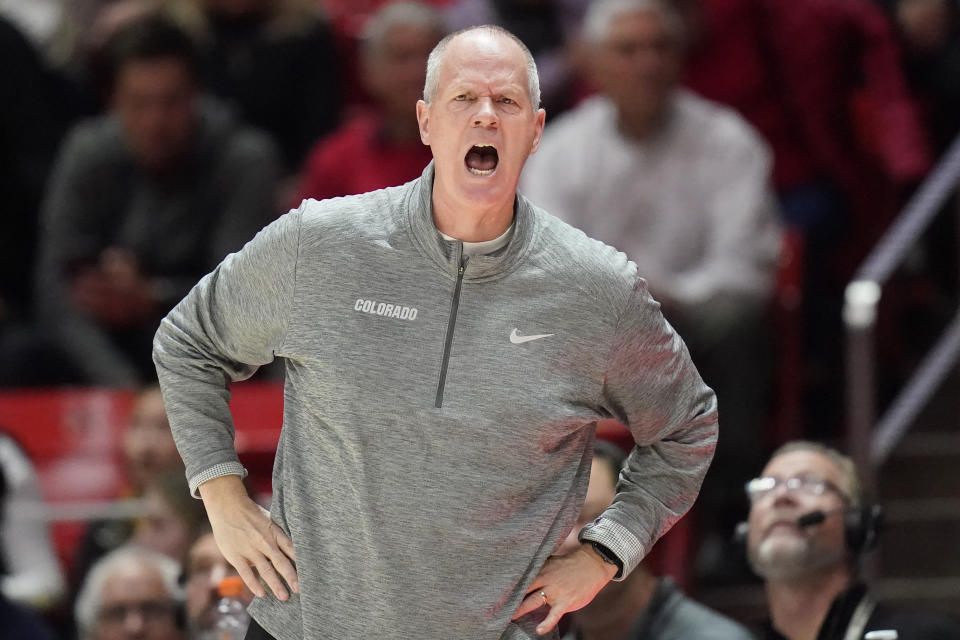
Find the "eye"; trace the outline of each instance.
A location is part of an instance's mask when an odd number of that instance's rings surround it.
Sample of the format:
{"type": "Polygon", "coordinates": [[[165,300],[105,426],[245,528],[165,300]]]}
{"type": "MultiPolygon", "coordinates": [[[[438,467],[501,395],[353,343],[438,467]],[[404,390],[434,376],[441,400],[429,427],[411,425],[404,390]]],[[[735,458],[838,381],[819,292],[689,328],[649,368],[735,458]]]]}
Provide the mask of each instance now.
{"type": "Polygon", "coordinates": [[[502,97],[501,96],[500,101],[504,104],[510,105],[515,104],[514,100],[508,97],[502,97]]]}
{"type": "Polygon", "coordinates": [[[468,98],[466,94],[460,94],[456,96],[455,96],[454,100],[457,101],[466,101],[468,98]]]}

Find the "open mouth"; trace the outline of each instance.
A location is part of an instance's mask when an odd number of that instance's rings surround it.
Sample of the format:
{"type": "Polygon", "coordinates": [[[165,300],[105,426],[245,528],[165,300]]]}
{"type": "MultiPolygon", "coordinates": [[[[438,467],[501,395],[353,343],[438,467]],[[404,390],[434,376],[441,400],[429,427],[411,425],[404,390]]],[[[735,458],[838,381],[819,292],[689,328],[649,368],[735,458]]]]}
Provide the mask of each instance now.
{"type": "Polygon", "coordinates": [[[492,174],[495,170],[498,164],[498,152],[494,146],[486,143],[482,143],[477,145],[472,146],[465,156],[465,164],[468,170],[473,174],[479,176],[487,176],[492,174]]]}

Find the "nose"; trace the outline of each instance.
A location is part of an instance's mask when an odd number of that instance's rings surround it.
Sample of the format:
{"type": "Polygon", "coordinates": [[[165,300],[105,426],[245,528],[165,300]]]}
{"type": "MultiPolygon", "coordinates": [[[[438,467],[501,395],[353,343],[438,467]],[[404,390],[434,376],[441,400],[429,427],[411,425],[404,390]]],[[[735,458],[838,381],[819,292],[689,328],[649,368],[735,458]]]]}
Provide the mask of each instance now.
{"type": "Polygon", "coordinates": [[[128,638],[140,638],[145,628],[145,621],[143,612],[139,608],[134,608],[129,611],[124,619],[124,630],[128,638]]]}
{"type": "Polygon", "coordinates": [[[790,489],[784,484],[780,484],[771,490],[772,505],[789,504],[796,504],[797,500],[796,490],[790,489]]]}
{"type": "Polygon", "coordinates": [[[486,96],[480,98],[476,101],[477,107],[473,121],[474,126],[479,127],[483,127],[496,125],[499,120],[498,116],[494,107],[494,103],[491,97],[486,96]]]}

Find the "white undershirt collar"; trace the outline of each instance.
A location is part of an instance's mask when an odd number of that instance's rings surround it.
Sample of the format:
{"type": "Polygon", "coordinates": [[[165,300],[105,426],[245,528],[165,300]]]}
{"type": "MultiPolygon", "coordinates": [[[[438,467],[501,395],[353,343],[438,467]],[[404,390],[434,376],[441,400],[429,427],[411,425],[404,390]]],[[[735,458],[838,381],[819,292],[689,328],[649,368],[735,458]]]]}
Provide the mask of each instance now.
{"type": "MultiPolygon", "coordinates": [[[[505,232],[496,238],[490,240],[478,242],[462,242],[464,255],[470,256],[485,255],[491,254],[507,245],[514,230],[514,223],[512,223],[505,232]]],[[[447,241],[459,241],[459,240],[440,231],[441,236],[447,241]]]]}

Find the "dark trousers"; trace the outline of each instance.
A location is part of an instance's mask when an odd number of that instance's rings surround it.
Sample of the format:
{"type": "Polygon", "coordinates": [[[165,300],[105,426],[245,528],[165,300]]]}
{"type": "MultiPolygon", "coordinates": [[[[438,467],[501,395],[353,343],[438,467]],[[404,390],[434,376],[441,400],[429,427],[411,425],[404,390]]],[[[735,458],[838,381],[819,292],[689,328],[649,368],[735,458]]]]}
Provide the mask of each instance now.
{"type": "Polygon", "coordinates": [[[244,640],[277,640],[262,628],[256,621],[251,619],[249,627],[244,640]]]}

